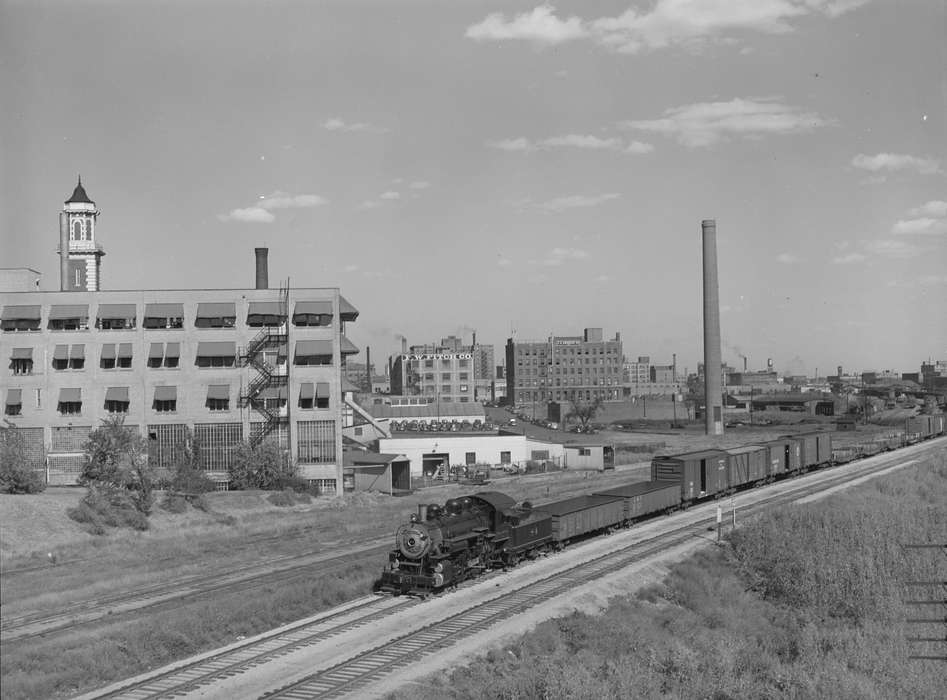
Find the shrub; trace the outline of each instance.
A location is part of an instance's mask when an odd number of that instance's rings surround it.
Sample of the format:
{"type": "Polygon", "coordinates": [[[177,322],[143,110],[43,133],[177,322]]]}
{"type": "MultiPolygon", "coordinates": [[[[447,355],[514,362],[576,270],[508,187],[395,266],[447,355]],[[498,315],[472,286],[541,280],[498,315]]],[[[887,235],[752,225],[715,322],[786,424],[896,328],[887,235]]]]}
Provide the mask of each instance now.
{"type": "Polygon", "coordinates": [[[245,441],[237,447],[233,455],[233,463],[230,469],[230,488],[235,489],[254,489],[275,490],[284,488],[285,480],[296,476],[295,467],[280,448],[272,442],[264,442],[253,447],[245,441]]]}
{"type": "Polygon", "coordinates": [[[0,492],[12,494],[32,494],[41,492],[46,488],[45,480],[41,474],[34,470],[27,454],[26,444],[22,435],[16,427],[0,428],[0,492]]]}
{"type": "Polygon", "coordinates": [[[106,534],[108,528],[128,527],[142,532],[150,528],[147,517],[139,510],[132,494],[118,490],[99,489],[92,487],[77,507],[67,509],[67,514],[71,519],[84,525],[91,534],[100,535],[106,534]]]}
{"type": "Polygon", "coordinates": [[[112,492],[124,491],[129,492],[133,507],[146,516],[154,503],[155,468],[149,464],[147,442],[133,429],[124,427],[124,416],[106,418],[102,425],[91,433],[83,448],[88,459],[79,478],[79,483],[90,488],[90,496],[93,490],[112,492]]]}
{"type": "Polygon", "coordinates": [[[280,491],[276,491],[268,495],[267,500],[274,505],[280,507],[295,505],[295,493],[290,489],[280,491]]]}

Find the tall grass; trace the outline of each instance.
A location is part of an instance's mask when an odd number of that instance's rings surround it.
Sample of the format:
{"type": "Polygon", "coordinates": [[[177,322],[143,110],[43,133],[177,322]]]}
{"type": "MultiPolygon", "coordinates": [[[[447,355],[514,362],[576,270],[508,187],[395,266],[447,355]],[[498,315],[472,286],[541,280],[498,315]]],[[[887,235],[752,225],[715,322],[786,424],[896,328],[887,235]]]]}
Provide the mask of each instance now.
{"type": "Polygon", "coordinates": [[[905,639],[920,631],[904,623],[915,611],[906,606],[904,581],[919,578],[946,579],[942,552],[903,549],[905,543],[947,542],[947,464],[942,456],[932,464],[903,471],[809,506],[781,508],[742,525],[727,545],[699,553],[674,567],[661,585],[642,590],[635,598],[616,599],[602,616],[577,614],[543,623],[534,632],[447,675],[426,679],[393,697],[429,700],[436,698],[708,698],[834,698],[866,700],[942,697],[947,683],[947,662],[908,661],[908,655],[924,651],[905,639]]]}

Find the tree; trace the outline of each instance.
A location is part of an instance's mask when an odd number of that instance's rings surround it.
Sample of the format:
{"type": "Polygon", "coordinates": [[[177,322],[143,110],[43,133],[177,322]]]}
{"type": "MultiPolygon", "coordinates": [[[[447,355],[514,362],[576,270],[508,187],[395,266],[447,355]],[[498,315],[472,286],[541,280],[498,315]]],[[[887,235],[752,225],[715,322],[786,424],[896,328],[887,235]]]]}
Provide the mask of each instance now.
{"type": "Polygon", "coordinates": [[[571,409],[565,418],[579,422],[582,429],[586,430],[590,423],[601,409],[602,403],[600,398],[596,398],[590,401],[574,400],[571,401],[571,409]]]}
{"type": "Polygon", "coordinates": [[[265,441],[253,447],[247,442],[242,443],[236,448],[230,470],[231,487],[237,489],[246,489],[255,488],[267,490],[281,489],[293,483],[296,473],[295,465],[291,464],[277,444],[269,441],[265,441]]]}
{"type": "Polygon", "coordinates": [[[79,478],[79,483],[88,487],[91,493],[98,491],[109,497],[116,497],[125,492],[129,494],[136,510],[145,515],[149,514],[154,500],[155,468],[149,464],[147,441],[134,429],[124,427],[124,417],[116,416],[105,419],[100,427],[93,431],[84,446],[87,462],[79,478]]]}
{"type": "Polygon", "coordinates": [[[46,488],[45,479],[33,467],[28,456],[26,442],[21,432],[13,424],[6,427],[0,427],[0,492],[12,494],[30,494],[42,492],[46,488]]]}

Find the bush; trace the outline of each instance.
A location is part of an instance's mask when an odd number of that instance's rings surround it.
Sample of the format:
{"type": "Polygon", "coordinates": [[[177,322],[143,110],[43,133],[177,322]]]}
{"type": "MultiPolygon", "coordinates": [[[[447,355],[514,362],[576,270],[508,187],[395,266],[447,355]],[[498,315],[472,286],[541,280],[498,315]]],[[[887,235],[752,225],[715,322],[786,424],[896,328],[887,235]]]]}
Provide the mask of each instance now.
{"type": "Polygon", "coordinates": [[[149,523],[147,517],[139,511],[132,495],[127,492],[90,488],[89,492],[76,507],[67,510],[67,515],[73,520],[86,526],[87,531],[95,535],[103,535],[107,533],[107,528],[127,527],[141,531],[149,530],[149,523]]]}
{"type": "Polygon", "coordinates": [[[237,447],[233,456],[233,465],[230,470],[230,487],[237,490],[248,489],[281,490],[288,480],[296,476],[295,465],[291,464],[281,449],[273,442],[266,442],[253,446],[246,442],[237,447]]]}
{"type": "Polygon", "coordinates": [[[11,494],[31,494],[38,493],[44,490],[46,486],[44,477],[38,471],[34,470],[27,455],[26,444],[22,434],[14,427],[0,428],[0,492],[11,494]]]}
{"type": "MultiPolygon", "coordinates": [[[[88,459],[79,478],[79,484],[88,486],[90,491],[113,492],[126,491],[135,509],[145,515],[149,513],[154,503],[155,468],[149,464],[147,443],[136,430],[125,427],[123,416],[106,418],[102,425],[91,433],[83,448],[88,459]]],[[[109,498],[118,498],[118,494],[110,494],[109,498]]]]}

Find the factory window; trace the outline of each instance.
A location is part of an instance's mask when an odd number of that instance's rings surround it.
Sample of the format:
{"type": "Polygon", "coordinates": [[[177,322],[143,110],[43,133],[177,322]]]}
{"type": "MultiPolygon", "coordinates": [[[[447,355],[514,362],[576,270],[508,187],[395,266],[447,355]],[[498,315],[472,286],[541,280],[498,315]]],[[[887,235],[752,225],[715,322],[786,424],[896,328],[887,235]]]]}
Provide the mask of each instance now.
{"type": "Polygon", "coordinates": [[[452,363],[450,359],[442,359],[442,368],[450,368],[452,363]]]}
{"type": "Polygon", "coordinates": [[[427,381],[434,381],[434,374],[432,373],[426,373],[423,378],[427,381]]]}
{"type": "Polygon", "coordinates": [[[451,377],[452,376],[450,372],[445,372],[441,373],[441,379],[445,381],[450,381],[451,377]]]}
{"type": "Polygon", "coordinates": [[[449,384],[442,384],[441,389],[442,393],[449,393],[451,390],[451,385],[449,384]]]}
{"type": "Polygon", "coordinates": [[[27,357],[17,357],[15,348],[13,357],[11,360],[10,367],[14,375],[31,375],[33,372],[33,360],[31,354],[27,357]]]}
{"type": "Polygon", "coordinates": [[[196,363],[198,367],[205,368],[212,368],[233,367],[235,364],[235,356],[198,356],[196,363]]]}
{"type": "Polygon", "coordinates": [[[468,466],[476,464],[476,452],[465,452],[465,464],[468,466]]]}
{"type": "Polygon", "coordinates": [[[195,327],[200,328],[233,328],[236,320],[235,304],[231,302],[229,303],[199,303],[197,314],[195,321],[195,327]]]}
{"type": "Polygon", "coordinates": [[[207,399],[207,406],[210,411],[229,411],[229,398],[227,399],[207,399]]]}
{"type": "Polygon", "coordinates": [[[220,471],[227,471],[232,465],[233,453],[243,440],[242,423],[212,423],[210,424],[194,424],[194,439],[200,446],[199,458],[201,468],[205,470],[220,471]]]}
{"type": "Polygon", "coordinates": [[[469,365],[469,360],[465,359],[460,359],[459,362],[459,367],[463,368],[467,368],[469,365]]]}
{"type": "Polygon", "coordinates": [[[578,448],[578,456],[591,456],[591,449],[589,448],[578,448]]]}
{"type": "Polygon", "coordinates": [[[315,490],[320,495],[335,495],[337,492],[337,485],[335,479],[310,479],[308,480],[310,488],[315,490]]]}
{"type": "Polygon", "coordinates": [[[459,401],[462,403],[468,403],[469,401],[469,397],[467,396],[463,396],[459,398],[459,401]]]}
{"type": "Polygon", "coordinates": [[[128,412],[129,406],[129,401],[119,401],[105,400],[105,408],[108,413],[113,414],[124,414],[128,412]]]}
{"type": "Polygon", "coordinates": [[[335,420],[325,421],[301,421],[297,423],[298,455],[298,462],[303,463],[329,464],[336,462],[335,420]]]}
{"type": "Polygon", "coordinates": [[[462,372],[458,374],[458,379],[462,381],[468,380],[468,375],[470,374],[466,372],[462,372]]]}
{"type": "Polygon", "coordinates": [[[176,399],[164,400],[155,399],[153,403],[153,410],[158,413],[172,413],[176,412],[176,399]]]}
{"type": "Polygon", "coordinates": [[[449,395],[445,395],[440,397],[440,400],[444,402],[449,403],[453,401],[453,398],[449,395]]]}
{"type": "Polygon", "coordinates": [[[425,368],[433,368],[434,364],[433,360],[425,360],[424,363],[425,368]]]}
{"type": "Polygon", "coordinates": [[[460,385],[459,391],[461,392],[465,392],[469,391],[469,386],[467,385],[460,385]]]}
{"type": "Polygon", "coordinates": [[[60,401],[58,404],[58,411],[62,416],[71,415],[77,415],[81,413],[82,401],[60,401]]]}

